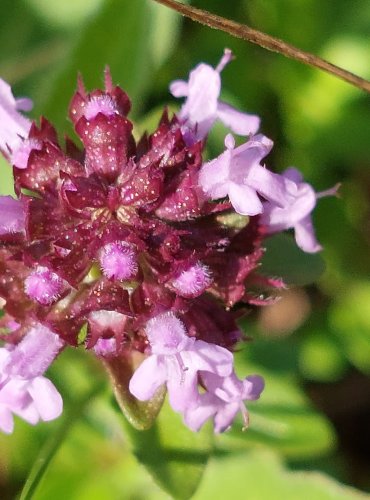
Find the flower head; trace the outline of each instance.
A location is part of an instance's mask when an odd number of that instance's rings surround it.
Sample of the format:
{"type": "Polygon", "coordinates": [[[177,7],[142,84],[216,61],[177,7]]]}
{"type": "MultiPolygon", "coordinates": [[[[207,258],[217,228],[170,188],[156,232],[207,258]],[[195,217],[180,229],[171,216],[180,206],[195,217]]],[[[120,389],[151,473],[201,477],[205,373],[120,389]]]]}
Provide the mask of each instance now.
{"type": "Polygon", "coordinates": [[[187,97],[179,113],[171,117],[165,110],[154,132],[136,141],[129,115],[131,103],[126,93],[112,82],[110,73],[106,70],[104,88],[87,92],[80,78],[70,105],[69,114],[82,148],[67,139],[65,146],[59,143],[57,132],[46,119],[32,124],[19,112],[29,109],[29,101],[15,99],[9,86],[0,79],[0,149],[13,166],[15,197],[0,197],[0,303],[5,313],[0,320],[0,339],[7,343],[0,350],[0,429],[11,433],[14,413],[32,423],[57,417],[63,408],[60,395],[44,373],[63,347],[81,345],[101,359],[110,372],[119,400],[132,401],[132,395],[143,401],[149,401],[161,386],[166,386],[172,407],[181,413],[190,429],[198,430],[208,418],[213,419],[216,433],[227,429],[239,410],[248,421],[244,401],[257,398],[264,385],[257,375],[240,381],[233,372],[233,348],[244,337],[237,323],[246,307],[234,307],[237,303],[261,305],[268,301],[260,294],[266,288],[280,288],[283,281],[262,276],[258,273],[266,232],[294,227],[297,234],[310,223],[309,215],[318,197],[329,193],[316,193],[292,172],[280,176],[269,171],[261,163],[272,147],[272,141],[262,135],[253,136],[238,148],[231,134],[225,138],[226,152],[204,165],[202,156],[208,133],[216,120],[220,120],[238,135],[251,135],[257,131],[260,118],[237,111],[219,100],[221,85],[220,73],[233,56],[227,49],[217,67],[201,64],[190,73],[189,80],[172,82],[171,89],[173,95],[187,97]],[[127,384],[127,374],[134,364],[137,352],[146,357],[127,384]]]}

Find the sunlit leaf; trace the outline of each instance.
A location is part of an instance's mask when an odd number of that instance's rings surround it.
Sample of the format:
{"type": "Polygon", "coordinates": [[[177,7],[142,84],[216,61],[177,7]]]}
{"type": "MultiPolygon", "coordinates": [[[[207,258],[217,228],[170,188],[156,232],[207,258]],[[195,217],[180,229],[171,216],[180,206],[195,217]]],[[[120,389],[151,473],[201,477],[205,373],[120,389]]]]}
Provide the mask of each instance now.
{"type": "Polygon", "coordinates": [[[324,474],[316,472],[293,472],[285,468],[280,458],[269,450],[258,449],[245,453],[213,460],[197,493],[192,500],[231,498],[237,500],[251,499],[256,500],[295,500],[299,499],[310,500],[358,500],[367,498],[367,496],[356,490],[343,485],[324,474]]]}

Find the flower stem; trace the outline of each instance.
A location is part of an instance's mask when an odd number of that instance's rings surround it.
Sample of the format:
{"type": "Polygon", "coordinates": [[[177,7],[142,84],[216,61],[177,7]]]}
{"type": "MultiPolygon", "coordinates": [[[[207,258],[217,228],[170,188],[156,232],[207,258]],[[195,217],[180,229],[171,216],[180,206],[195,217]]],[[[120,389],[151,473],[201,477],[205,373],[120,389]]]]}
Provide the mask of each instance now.
{"type": "Polygon", "coordinates": [[[263,32],[254,29],[248,26],[217,15],[204,10],[182,4],[174,0],[153,0],[158,3],[162,4],[178,12],[182,15],[209,27],[223,31],[235,37],[248,41],[266,49],[296,60],[310,66],[316,67],[365,91],[370,93],[370,81],[366,80],[313,54],[302,50],[280,39],[271,36],[263,32]]]}

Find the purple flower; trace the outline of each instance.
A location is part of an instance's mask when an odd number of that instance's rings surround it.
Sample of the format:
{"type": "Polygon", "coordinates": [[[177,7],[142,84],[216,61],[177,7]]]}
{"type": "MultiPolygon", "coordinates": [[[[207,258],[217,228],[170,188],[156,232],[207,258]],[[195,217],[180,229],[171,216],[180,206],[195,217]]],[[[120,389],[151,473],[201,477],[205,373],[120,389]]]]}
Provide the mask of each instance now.
{"type": "Polygon", "coordinates": [[[22,144],[22,138],[27,138],[31,126],[31,122],[18,111],[30,111],[32,108],[32,102],[30,99],[24,98],[15,99],[12,93],[10,85],[0,78],[0,150],[4,152],[7,156],[9,154],[9,150],[13,152],[22,144]]]}
{"type": "Polygon", "coordinates": [[[186,97],[186,100],[182,107],[178,116],[185,126],[192,130],[195,135],[195,140],[201,140],[206,136],[217,119],[221,121],[235,133],[239,135],[248,135],[256,133],[259,127],[260,121],[259,117],[241,112],[219,100],[221,88],[221,82],[220,73],[226,65],[232,60],[233,56],[231,50],[225,49],[224,54],[218,65],[215,69],[209,65],[202,63],[197,66],[190,73],[188,82],[181,80],[173,81],[170,86],[171,93],[176,97],[186,97]]]}
{"type": "Polygon", "coordinates": [[[184,420],[187,426],[194,431],[198,431],[209,418],[213,418],[214,422],[214,428],[217,433],[223,432],[229,428],[239,411],[242,413],[245,429],[249,426],[249,418],[248,413],[244,405],[244,400],[255,400],[259,398],[264,386],[263,378],[257,375],[252,375],[240,381],[234,373],[227,377],[222,378],[212,373],[201,373],[201,377],[203,384],[207,391],[199,395],[197,400],[185,411],[184,420]]]}
{"type": "Polygon", "coordinates": [[[10,196],[0,196],[0,235],[6,235],[4,234],[23,232],[25,228],[25,210],[24,203],[20,200],[15,199],[10,196]]]}
{"type": "Polygon", "coordinates": [[[263,212],[263,206],[259,195],[280,205],[284,204],[286,200],[286,183],[282,177],[269,171],[259,163],[268,154],[272,147],[273,143],[270,139],[260,134],[255,136],[244,144],[236,148],[233,136],[229,133],[225,139],[226,151],[217,158],[205,164],[200,171],[199,182],[205,193],[213,199],[223,198],[228,196],[235,210],[242,215],[255,215],[263,212]]]}
{"type": "Polygon", "coordinates": [[[275,203],[269,202],[264,203],[263,212],[261,222],[265,224],[269,233],[279,232],[288,229],[293,228],[295,233],[295,238],[298,246],[305,252],[314,253],[322,249],[316,238],[311,217],[311,213],[315,207],[317,200],[322,197],[335,195],[339,186],[336,186],[323,192],[315,193],[314,189],[307,183],[303,182],[303,175],[296,169],[292,167],[287,169],[283,172],[282,177],[287,180],[287,195],[285,204],[279,207],[275,203]]]}
{"type": "Polygon", "coordinates": [[[160,386],[166,382],[170,403],[175,411],[183,411],[196,400],[198,393],[198,375],[199,371],[211,372],[222,377],[230,374],[232,370],[233,356],[229,351],[221,347],[188,337],[184,325],[172,312],[168,312],[151,319],[146,326],[146,332],[151,348],[152,353],[138,368],[131,379],[129,387],[131,393],[141,401],[149,400],[160,386]]]}
{"type": "Polygon", "coordinates": [[[43,374],[64,345],[57,335],[47,328],[39,324],[29,330],[27,334],[15,348],[0,348],[0,429],[6,433],[11,433],[14,427],[13,418],[13,413],[30,423],[35,424],[40,420],[47,421],[55,419],[61,414],[63,405],[61,396],[50,380],[43,376],[43,374]]]}

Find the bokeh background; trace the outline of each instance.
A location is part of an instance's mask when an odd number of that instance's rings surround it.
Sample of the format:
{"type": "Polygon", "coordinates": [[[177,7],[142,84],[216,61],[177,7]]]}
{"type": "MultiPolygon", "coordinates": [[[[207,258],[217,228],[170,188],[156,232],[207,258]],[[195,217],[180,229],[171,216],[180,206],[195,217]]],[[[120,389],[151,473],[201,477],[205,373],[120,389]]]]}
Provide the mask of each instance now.
{"type": "MultiPolygon", "coordinates": [[[[273,243],[264,265],[273,273],[282,269],[291,285],[278,304],[262,311],[252,311],[242,326],[253,339],[236,355],[240,373],[263,373],[268,385],[261,401],[251,406],[251,429],[242,434],[240,424],[211,444],[207,431],[195,436],[183,431],[179,421],[164,410],[155,432],[139,435],[129,430],[115,407],[102,367],[80,350],[63,354],[49,372],[65,399],[66,412],[60,421],[31,427],[17,419],[14,435],[0,437],[0,499],[16,499],[38,458],[54,455],[33,497],[38,500],[154,500],[189,497],[204,474],[193,499],[200,500],[231,498],[235,500],[345,499],[370,498],[370,396],[370,162],[369,157],[370,125],[369,97],[361,91],[330,76],[221,33],[193,23],[148,0],[0,0],[0,76],[13,84],[15,96],[28,95],[35,101],[34,119],[43,114],[57,125],[60,135],[73,134],[66,116],[67,105],[76,85],[76,74],[81,71],[88,89],[102,84],[104,67],[109,64],[114,79],[131,95],[137,135],[154,126],[165,103],[174,111],[180,105],[167,93],[170,80],[186,77],[190,69],[201,61],[216,65],[225,46],[233,50],[237,59],[223,71],[223,97],[243,109],[262,116],[262,131],[276,144],[266,163],[277,172],[291,165],[298,166],[318,191],[341,182],[341,197],[321,200],[314,217],[326,267],[324,273],[321,258],[303,258],[286,240],[273,243]]],[[[365,0],[192,0],[192,4],[261,29],[370,79],[370,3],[365,0]]],[[[225,130],[219,125],[211,136],[207,150],[210,157],[221,152],[225,130]]],[[[1,159],[0,194],[11,193],[11,170],[1,159]]]]}

